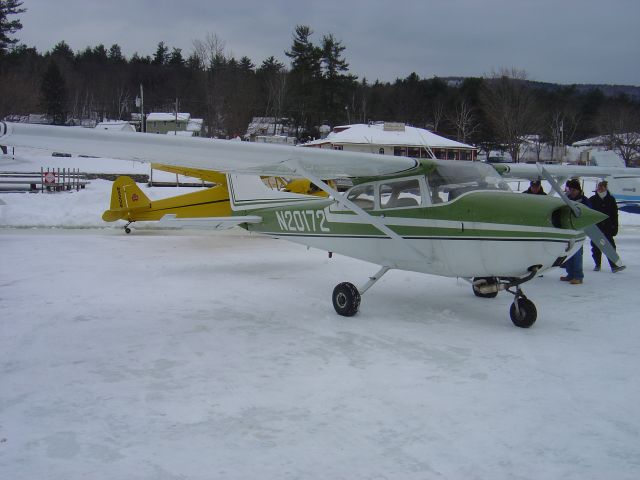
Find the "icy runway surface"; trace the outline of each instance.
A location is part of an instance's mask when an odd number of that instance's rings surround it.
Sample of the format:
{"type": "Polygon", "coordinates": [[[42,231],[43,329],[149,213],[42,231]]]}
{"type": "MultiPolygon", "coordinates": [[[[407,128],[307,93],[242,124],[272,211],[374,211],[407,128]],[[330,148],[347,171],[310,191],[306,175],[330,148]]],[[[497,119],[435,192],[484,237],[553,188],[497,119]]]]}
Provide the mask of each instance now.
{"type": "Polygon", "coordinates": [[[640,469],[639,408],[640,324],[638,320],[640,268],[640,229],[630,226],[618,238],[619,250],[629,266],[624,273],[590,272],[590,256],[585,252],[585,285],[574,287],[558,281],[561,271],[554,270],[524,286],[527,294],[538,306],[539,320],[530,331],[513,327],[507,313],[512,296],[502,293],[495,299],[477,299],[465,281],[392,271],[364,296],[360,314],[350,319],[335,315],[330,292],[342,280],[361,284],[377,270],[376,266],[279,241],[233,231],[225,234],[139,230],[128,236],[119,229],[0,229],[0,477],[8,479],[425,479],[552,478],[575,479],[635,479],[640,469]]]}

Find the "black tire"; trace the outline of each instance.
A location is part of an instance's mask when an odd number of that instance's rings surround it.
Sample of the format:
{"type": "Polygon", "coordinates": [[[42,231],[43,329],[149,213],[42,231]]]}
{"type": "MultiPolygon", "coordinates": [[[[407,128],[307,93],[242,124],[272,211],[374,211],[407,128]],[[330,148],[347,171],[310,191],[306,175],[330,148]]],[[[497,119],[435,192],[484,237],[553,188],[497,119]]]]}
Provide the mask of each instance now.
{"type": "MultiPolygon", "coordinates": [[[[482,293],[476,289],[476,286],[472,284],[472,288],[473,292],[477,297],[484,298],[495,298],[498,294],[498,292],[482,293]]],[[[476,280],[485,280],[489,284],[497,284],[497,279],[494,277],[478,277],[473,279],[474,284],[476,280]]]]}
{"type": "Polygon", "coordinates": [[[519,311],[519,315],[516,311],[515,303],[512,304],[510,308],[510,316],[514,325],[521,328],[530,328],[535,322],[537,318],[537,310],[533,302],[526,298],[522,297],[517,299],[519,311]]]}
{"type": "Polygon", "coordinates": [[[124,229],[126,234],[130,234],[131,233],[131,229],[129,227],[125,227],[124,229]]]}
{"type": "Polygon", "coordinates": [[[334,308],[339,315],[350,317],[356,314],[359,309],[361,298],[360,294],[354,285],[348,282],[344,282],[339,284],[334,288],[332,298],[334,308]]]}

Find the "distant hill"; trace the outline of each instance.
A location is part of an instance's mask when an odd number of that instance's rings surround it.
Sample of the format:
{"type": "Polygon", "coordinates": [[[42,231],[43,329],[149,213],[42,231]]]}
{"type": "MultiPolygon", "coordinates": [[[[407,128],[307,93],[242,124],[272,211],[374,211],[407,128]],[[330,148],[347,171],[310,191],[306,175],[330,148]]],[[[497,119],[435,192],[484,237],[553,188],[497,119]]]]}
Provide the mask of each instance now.
{"type": "MultiPolygon", "coordinates": [[[[640,86],[620,85],[596,84],[574,84],[575,87],[578,92],[583,94],[596,89],[600,89],[605,96],[614,97],[621,94],[625,94],[635,100],[640,100],[640,86]]],[[[530,81],[529,83],[536,87],[550,90],[554,90],[572,85],[564,85],[551,83],[530,81]]]]}
{"type": "MultiPolygon", "coordinates": [[[[571,85],[534,81],[526,81],[533,87],[548,90],[554,90],[571,86],[575,86],[577,92],[583,94],[596,89],[600,89],[605,96],[614,97],[621,94],[625,94],[636,101],[640,101],[640,86],[624,85],[596,84],[577,84],[571,85]]],[[[441,79],[451,86],[458,86],[466,79],[463,77],[444,77],[441,79]]]]}

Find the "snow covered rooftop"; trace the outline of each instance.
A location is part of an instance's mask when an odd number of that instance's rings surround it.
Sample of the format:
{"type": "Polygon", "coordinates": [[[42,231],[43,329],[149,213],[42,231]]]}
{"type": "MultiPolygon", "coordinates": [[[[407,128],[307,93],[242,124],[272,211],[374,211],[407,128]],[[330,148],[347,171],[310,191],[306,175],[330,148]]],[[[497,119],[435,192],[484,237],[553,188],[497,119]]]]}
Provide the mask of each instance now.
{"type": "Polygon", "coordinates": [[[201,131],[202,129],[203,123],[203,119],[199,118],[190,118],[188,122],[186,129],[186,130],[191,132],[196,131],[201,131]]]}
{"type": "Polygon", "coordinates": [[[101,130],[118,131],[135,131],[135,129],[129,122],[123,121],[107,121],[103,122],[99,122],[94,128],[101,130]]]}
{"type": "MultiPolygon", "coordinates": [[[[610,141],[610,137],[606,135],[601,135],[574,142],[571,146],[577,147],[594,146],[607,145],[610,141]]],[[[619,133],[614,136],[625,143],[635,142],[640,134],[639,132],[630,132],[626,133],[619,133]]]]}
{"type": "Polygon", "coordinates": [[[187,137],[192,137],[194,132],[189,130],[183,131],[185,130],[174,131],[176,130],[170,130],[172,131],[167,131],[167,135],[173,135],[187,137]]]}
{"type": "MultiPolygon", "coordinates": [[[[171,121],[175,121],[176,117],[176,113],[168,113],[154,112],[147,115],[147,121],[164,121],[166,122],[171,121]]],[[[191,116],[190,113],[177,113],[178,121],[189,121],[191,116]]]]}
{"type": "MultiPolygon", "coordinates": [[[[336,127],[326,138],[309,142],[303,146],[315,146],[329,143],[336,144],[367,144],[382,145],[425,146],[433,148],[456,148],[473,149],[473,146],[442,137],[424,129],[408,126],[401,128],[385,129],[385,124],[381,123],[374,124],[356,124],[336,127]]],[[[403,124],[392,124],[396,126],[403,124]]]]}

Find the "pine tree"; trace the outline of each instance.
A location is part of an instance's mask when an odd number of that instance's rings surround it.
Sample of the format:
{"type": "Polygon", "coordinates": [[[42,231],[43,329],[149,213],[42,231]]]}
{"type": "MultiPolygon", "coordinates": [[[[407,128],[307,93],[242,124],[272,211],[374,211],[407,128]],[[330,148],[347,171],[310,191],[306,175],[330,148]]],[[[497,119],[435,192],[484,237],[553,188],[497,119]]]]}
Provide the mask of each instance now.
{"type": "Polygon", "coordinates": [[[70,63],[74,61],[74,54],[69,45],[65,41],[61,41],[55,45],[51,52],[51,56],[55,57],[58,59],[62,59],[70,63]]]}
{"type": "Polygon", "coordinates": [[[179,68],[184,66],[185,62],[182,56],[182,50],[179,48],[173,48],[173,49],[169,57],[167,64],[170,66],[174,67],[179,68]]]}
{"type": "Polygon", "coordinates": [[[168,60],[168,46],[167,48],[162,40],[158,45],[157,49],[152,62],[153,65],[162,66],[166,64],[168,60]]]}
{"type": "Polygon", "coordinates": [[[13,34],[22,28],[22,25],[18,19],[11,20],[7,19],[9,15],[15,15],[26,12],[26,8],[20,8],[23,4],[22,0],[2,0],[0,3],[0,57],[2,57],[9,49],[12,45],[16,44],[18,40],[9,36],[13,34]]]}
{"type": "Polygon", "coordinates": [[[117,44],[113,44],[109,49],[108,58],[111,63],[124,63],[127,61],[126,60],[122,53],[121,47],[117,44]]]}
{"type": "Polygon", "coordinates": [[[41,86],[42,105],[48,116],[52,118],[54,124],[61,125],[65,123],[66,117],[66,88],[64,79],[56,62],[51,61],[43,76],[41,86]]]}
{"type": "Polygon", "coordinates": [[[297,25],[295,31],[291,50],[284,53],[291,59],[290,77],[291,81],[291,109],[297,124],[305,130],[307,135],[311,133],[311,129],[320,124],[322,114],[320,110],[321,98],[320,84],[322,79],[321,64],[322,50],[313,44],[310,39],[313,32],[308,25],[297,25]]]}
{"type": "MultiPolygon", "coordinates": [[[[324,107],[327,119],[331,125],[335,125],[344,117],[345,107],[348,111],[349,105],[348,92],[351,86],[355,85],[357,77],[345,74],[348,70],[348,64],[342,55],[345,48],[340,41],[337,41],[331,33],[323,37],[322,44],[323,90],[324,102],[324,107]]],[[[349,114],[345,120],[349,121],[349,114]]]]}

